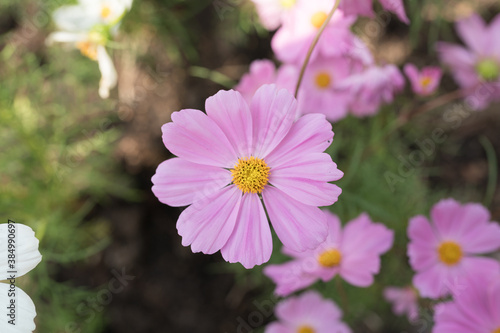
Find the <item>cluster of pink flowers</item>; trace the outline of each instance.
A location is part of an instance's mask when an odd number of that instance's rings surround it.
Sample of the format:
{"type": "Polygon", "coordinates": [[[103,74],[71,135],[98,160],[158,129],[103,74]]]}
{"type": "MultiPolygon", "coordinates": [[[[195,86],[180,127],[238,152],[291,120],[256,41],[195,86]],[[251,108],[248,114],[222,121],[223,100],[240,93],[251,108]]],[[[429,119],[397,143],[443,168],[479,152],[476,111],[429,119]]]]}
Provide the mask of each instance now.
{"type": "MultiPolygon", "coordinates": [[[[358,288],[372,285],[381,268],[381,258],[394,244],[394,232],[381,223],[374,223],[365,212],[343,225],[337,216],[318,207],[334,205],[342,190],[331,182],[339,180],[343,174],[325,151],[332,143],[333,133],[330,121],[338,121],[350,114],[361,117],[375,114],[382,105],[393,102],[396,93],[403,89],[406,80],[394,64],[376,64],[369,48],[350,30],[359,15],[374,16],[372,0],[341,0],[339,4],[329,0],[253,0],[264,26],[269,29],[278,29],[272,40],[273,52],[282,64],[278,67],[270,60],[255,60],[234,90],[221,91],[206,100],[205,112],[188,108],[172,114],[172,121],[162,127],[164,144],[176,157],[161,163],[152,179],[154,194],[164,203],[173,206],[188,206],[179,217],[177,228],[184,246],[191,246],[192,251],[210,254],[220,251],[226,262],[240,262],[246,269],[268,262],[273,250],[270,224],[283,245],[282,251],[293,259],[284,263],[269,265],[262,272],[276,284],[275,294],[283,297],[309,287],[319,280],[327,282],[338,276],[358,288]],[[309,54],[310,46],[319,30],[325,28],[315,49],[309,54]],[[300,72],[308,56],[310,61],[302,76],[300,72]],[[302,84],[295,99],[293,94],[300,79],[302,84]],[[329,12],[339,5],[330,20],[329,12]]],[[[490,221],[489,211],[479,204],[461,204],[450,198],[435,204],[431,212],[431,221],[421,215],[410,218],[408,229],[408,254],[410,264],[414,271],[413,286],[385,288],[383,295],[392,304],[395,314],[406,314],[410,322],[418,319],[418,297],[435,299],[452,296],[454,300],[437,306],[435,333],[456,332],[500,333],[500,262],[484,255],[500,249],[500,225],[490,221]],[[489,313],[481,316],[466,307],[472,303],[489,313]],[[495,282],[477,283],[478,276],[495,282]],[[474,317],[468,324],[459,317],[474,317]],[[465,282],[467,291],[460,290],[465,282]]],[[[464,87],[488,86],[496,92],[500,81],[500,59],[498,47],[487,43],[500,27],[500,18],[487,27],[477,15],[458,23],[458,31],[473,51],[445,43],[437,45],[443,62],[455,68],[457,81],[464,87]],[[486,37],[476,38],[474,32],[486,37]]],[[[351,332],[341,320],[342,312],[332,301],[323,299],[317,292],[308,291],[300,296],[287,299],[275,307],[278,321],[267,326],[266,333],[351,332]]],[[[420,71],[414,64],[403,67],[414,93],[424,97],[435,94],[443,72],[437,67],[423,67],[420,71]]],[[[401,0],[380,0],[382,7],[394,13],[404,22],[409,22],[401,0]]]]}
{"type": "MultiPolygon", "coordinates": [[[[350,113],[359,117],[375,114],[383,104],[392,102],[396,93],[401,91],[406,83],[398,68],[392,65],[377,65],[367,45],[350,30],[358,15],[373,16],[373,11],[366,4],[353,1],[340,1],[341,8],[336,10],[328,23],[311,55],[310,62],[305,71],[302,84],[297,97],[300,114],[315,113],[324,113],[329,121],[337,121],[345,117],[350,113]]],[[[264,26],[270,29],[279,28],[272,39],[272,48],[277,58],[283,63],[277,71],[269,60],[258,60],[251,65],[249,73],[244,76],[236,89],[244,95],[252,95],[256,87],[263,83],[274,83],[294,93],[301,68],[313,40],[327,18],[334,5],[334,1],[328,0],[267,1],[261,0],[254,0],[264,26]]],[[[408,22],[401,0],[395,1],[382,1],[383,7],[396,13],[403,21],[408,22]]]]}

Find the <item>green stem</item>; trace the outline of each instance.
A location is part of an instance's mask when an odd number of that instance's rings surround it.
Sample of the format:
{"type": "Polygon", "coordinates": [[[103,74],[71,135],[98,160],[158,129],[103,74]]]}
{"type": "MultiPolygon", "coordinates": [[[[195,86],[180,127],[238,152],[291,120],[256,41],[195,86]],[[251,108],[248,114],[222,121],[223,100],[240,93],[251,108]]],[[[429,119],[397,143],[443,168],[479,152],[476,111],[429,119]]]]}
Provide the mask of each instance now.
{"type": "Polygon", "coordinates": [[[298,92],[307,66],[310,60],[313,51],[326,27],[329,23],[340,3],[340,0],[335,0],[335,4],[325,20],[325,21],[318,31],[310,46],[300,72],[298,81],[295,90],[294,95],[297,99],[298,92]]]}

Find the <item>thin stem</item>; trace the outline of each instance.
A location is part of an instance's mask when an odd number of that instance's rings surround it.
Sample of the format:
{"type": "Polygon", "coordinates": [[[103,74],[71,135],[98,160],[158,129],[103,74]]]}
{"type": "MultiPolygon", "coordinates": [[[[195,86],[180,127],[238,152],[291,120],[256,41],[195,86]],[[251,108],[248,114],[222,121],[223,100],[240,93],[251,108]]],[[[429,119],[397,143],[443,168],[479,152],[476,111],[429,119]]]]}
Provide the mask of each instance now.
{"type": "Polygon", "coordinates": [[[447,104],[457,99],[464,97],[470,88],[468,89],[459,89],[443,95],[424,104],[413,112],[406,113],[402,115],[398,121],[399,126],[404,124],[414,117],[420,114],[425,113],[443,105],[447,104]]]}
{"type": "Polygon", "coordinates": [[[339,294],[341,298],[342,305],[342,309],[344,313],[344,315],[347,315],[349,311],[349,307],[347,295],[343,287],[342,282],[339,276],[338,275],[335,279],[336,287],[337,291],[339,294]]]}
{"type": "Polygon", "coordinates": [[[295,90],[294,95],[297,99],[298,92],[305,72],[307,66],[309,62],[313,51],[326,27],[329,23],[340,3],[340,0],[335,0],[335,4],[325,20],[325,21],[318,31],[310,46],[300,72],[297,84],[295,90]]]}

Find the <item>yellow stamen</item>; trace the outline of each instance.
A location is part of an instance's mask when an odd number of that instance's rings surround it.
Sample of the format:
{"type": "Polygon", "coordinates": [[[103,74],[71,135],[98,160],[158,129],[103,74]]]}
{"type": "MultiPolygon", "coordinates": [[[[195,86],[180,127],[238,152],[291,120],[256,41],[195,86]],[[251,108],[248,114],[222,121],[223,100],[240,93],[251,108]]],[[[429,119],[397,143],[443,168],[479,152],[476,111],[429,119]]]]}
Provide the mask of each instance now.
{"type": "Polygon", "coordinates": [[[97,45],[88,41],[81,41],[77,43],[77,47],[83,55],[93,60],[97,60],[97,45]]]}
{"type": "MultiPolygon", "coordinates": [[[[312,327],[305,325],[304,326],[300,326],[297,331],[297,333],[315,333],[315,331],[312,327]]],[[[494,333],[496,333],[495,331],[494,333]]]]}
{"type": "Polygon", "coordinates": [[[297,0],[280,0],[280,2],[281,6],[287,9],[288,9],[294,6],[296,1],[297,0]]]}
{"type": "Polygon", "coordinates": [[[331,268],[340,264],[342,257],[342,255],[340,251],[336,249],[331,249],[324,251],[317,259],[319,264],[324,267],[331,268]]]}
{"type": "Polygon", "coordinates": [[[104,19],[108,18],[110,15],[111,14],[111,10],[109,6],[105,5],[103,5],[101,11],[101,17],[104,19]]]}
{"type": "Polygon", "coordinates": [[[491,333],[500,333],[500,328],[498,328],[491,333]]]}
{"type": "Polygon", "coordinates": [[[328,17],[327,13],[320,11],[321,12],[316,12],[311,18],[311,24],[316,28],[320,28],[328,17]]]}
{"type": "Polygon", "coordinates": [[[231,171],[232,175],[232,182],[244,193],[261,193],[268,181],[270,169],[263,159],[252,157],[248,158],[240,158],[235,166],[231,171]]]}
{"type": "Polygon", "coordinates": [[[318,87],[322,89],[326,88],[330,85],[331,79],[330,75],[328,73],[324,72],[321,72],[315,76],[315,82],[318,87]]]}
{"type": "Polygon", "coordinates": [[[439,259],[447,265],[451,266],[457,264],[461,259],[463,255],[460,245],[452,241],[443,241],[438,248],[439,259]]]}
{"type": "Polygon", "coordinates": [[[425,76],[420,79],[420,83],[423,88],[425,88],[431,84],[432,82],[432,78],[428,77],[429,76],[425,76]]]}

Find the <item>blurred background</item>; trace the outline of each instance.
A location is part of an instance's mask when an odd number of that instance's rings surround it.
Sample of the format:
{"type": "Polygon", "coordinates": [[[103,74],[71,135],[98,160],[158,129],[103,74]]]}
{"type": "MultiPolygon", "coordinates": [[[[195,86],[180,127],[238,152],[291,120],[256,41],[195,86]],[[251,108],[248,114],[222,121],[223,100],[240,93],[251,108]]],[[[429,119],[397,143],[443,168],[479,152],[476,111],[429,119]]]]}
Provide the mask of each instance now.
{"type": "MultiPolygon", "coordinates": [[[[45,39],[55,28],[50,15],[59,6],[76,2],[61,0],[0,0],[0,223],[9,219],[32,226],[39,240],[43,261],[28,275],[17,280],[20,287],[31,296],[37,308],[37,333],[87,332],[101,333],[163,332],[188,333],[235,332],[262,332],[265,324],[274,320],[272,309],[277,300],[272,294],[274,286],[262,273],[262,266],[249,271],[238,264],[226,264],[218,253],[212,255],[194,254],[182,245],[174,224],[182,209],[162,205],[151,192],[151,177],[159,163],[171,156],[161,141],[161,126],[170,120],[170,113],[185,108],[204,109],[204,100],[219,90],[231,88],[248,69],[251,60],[274,57],[269,44],[272,34],[261,27],[250,0],[136,0],[122,23],[112,55],[120,80],[108,100],[101,100],[96,91],[101,74],[96,64],[75,50],[62,45],[46,46],[45,39]]],[[[331,209],[345,222],[364,211],[396,231],[395,247],[383,259],[382,270],[370,288],[355,288],[341,281],[315,284],[315,288],[344,307],[344,319],[355,332],[430,332],[433,313],[422,304],[422,321],[410,323],[405,317],[396,317],[381,296],[383,286],[410,284],[412,275],[406,256],[406,227],[409,216],[428,213],[430,207],[441,198],[452,196],[458,200],[483,202],[496,220],[500,219],[497,157],[500,153],[500,115],[497,104],[479,113],[460,108],[460,101],[454,101],[400,124],[397,117],[424,104],[410,92],[407,84],[406,91],[374,117],[363,119],[349,117],[333,125],[336,139],[328,151],[345,175],[338,183],[344,193],[331,209]],[[337,289],[339,284],[346,294],[342,298],[337,289]],[[435,130],[443,134],[435,140],[435,130]]],[[[438,40],[459,42],[452,25],[455,20],[477,11],[488,21],[500,11],[498,0],[405,0],[410,26],[395,19],[359,19],[354,31],[369,44],[379,63],[438,65],[434,44],[438,40]]],[[[457,88],[450,75],[444,77],[440,91],[442,95],[457,88]]],[[[277,238],[271,263],[284,261],[277,238]]]]}

